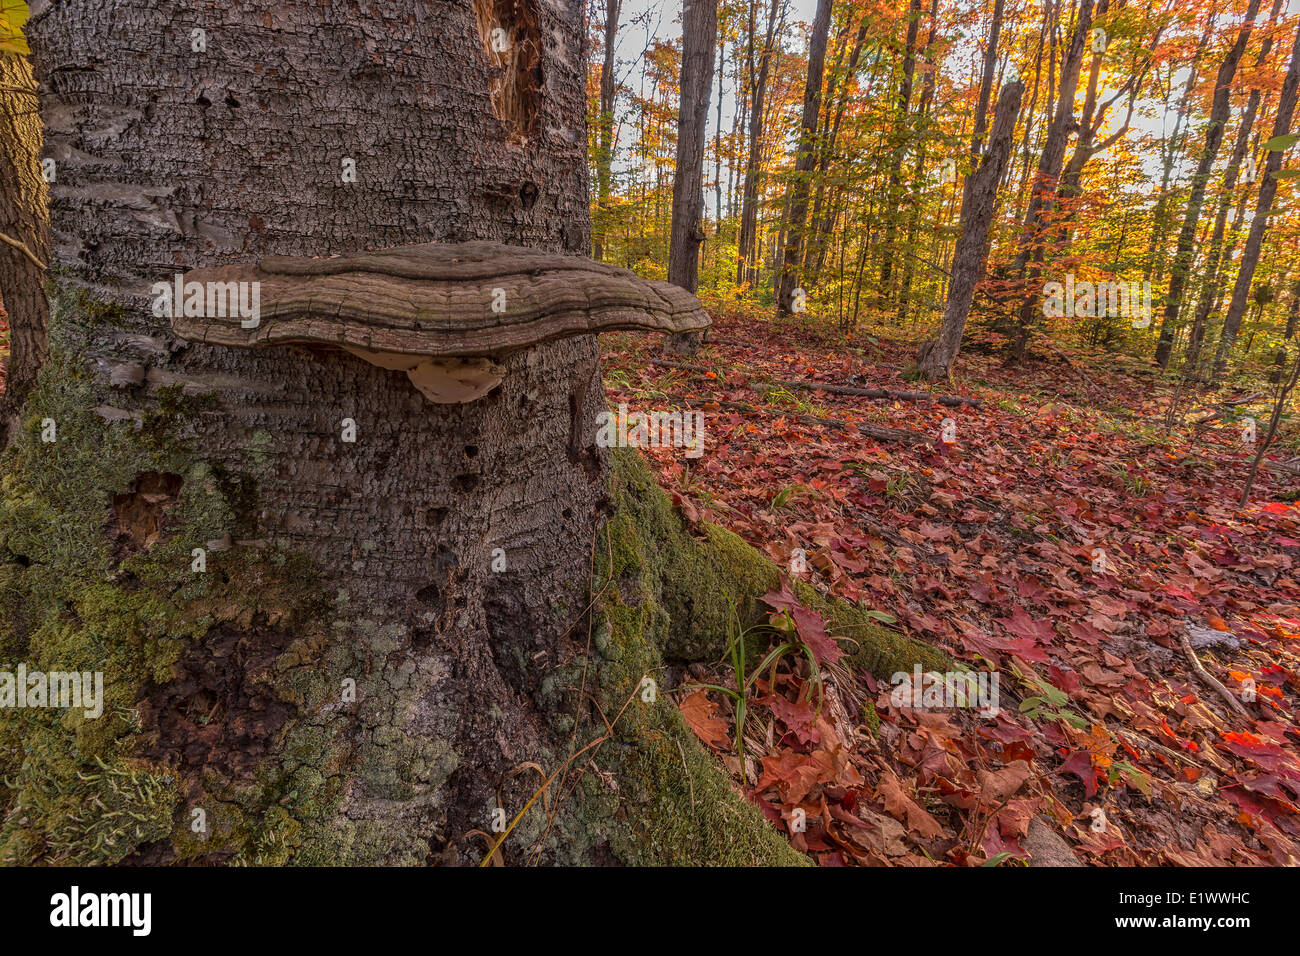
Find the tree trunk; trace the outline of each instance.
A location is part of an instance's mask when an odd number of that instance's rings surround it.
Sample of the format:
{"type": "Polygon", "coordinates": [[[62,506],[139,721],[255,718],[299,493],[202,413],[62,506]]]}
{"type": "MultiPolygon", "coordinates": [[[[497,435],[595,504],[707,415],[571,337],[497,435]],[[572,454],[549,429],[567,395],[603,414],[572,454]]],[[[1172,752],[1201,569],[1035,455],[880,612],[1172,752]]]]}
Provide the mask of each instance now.
{"type": "MultiPolygon", "coordinates": [[[[910,253],[914,250],[921,217],[921,198],[918,194],[924,174],[927,155],[926,122],[935,93],[937,68],[931,59],[938,29],[938,0],[932,0],[929,13],[930,27],[923,55],[928,67],[926,71],[917,113],[919,132],[915,163],[913,169],[909,218],[905,247],[910,253]]],[[[916,262],[914,255],[909,255],[904,263],[900,289],[897,318],[899,325],[906,321],[911,305],[911,298],[916,262]]]]}
{"type": "Polygon", "coordinates": [[[988,146],[979,166],[968,178],[963,200],[960,235],[955,248],[946,308],[938,337],[921,347],[917,365],[930,381],[946,378],[957,355],[976,286],[983,277],[989,246],[989,229],[995,205],[998,186],[1009,158],[1015,126],[1024,90],[1023,82],[1017,81],[1003,86],[996,106],[994,122],[988,146]]]}
{"type": "Polygon", "coordinates": [[[10,327],[4,379],[0,379],[0,449],[4,449],[17,409],[21,407],[47,357],[46,333],[48,306],[43,286],[49,255],[47,188],[38,158],[41,141],[40,119],[37,113],[36,87],[29,62],[20,54],[0,54],[0,233],[11,243],[0,238],[0,304],[8,313],[10,327]]]}
{"type": "MultiPolygon", "coordinates": [[[[833,197],[828,201],[827,193],[832,187],[828,186],[829,170],[835,156],[835,150],[846,109],[851,96],[851,85],[855,78],[870,19],[864,17],[860,25],[840,83],[840,90],[833,120],[828,114],[828,124],[820,146],[816,175],[817,186],[810,218],[810,233],[804,268],[810,289],[818,284],[836,215],[838,197],[833,197]]],[[[833,71],[832,83],[840,72],[833,71]]]]}
{"type": "Polygon", "coordinates": [[[972,157],[979,156],[983,137],[987,127],[987,116],[997,59],[997,54],[1004,8],[1004,0],[994,0],[994,6],[988,39],[987,40],[979,96],[975,118],[975,126],[972,138],[971,151],[972,157]]]}
{"type": "MultiPolygon", "coordinates": [[[[695,543],[632,456],[606,454],[597,444],[596,414],[604,407],[596,340],[584,335],[510,355],[498,390],[463,406],[427,403],[405,377],[338,352],[283,346],[241,351],[182,341],[149,308],[151,285],[185,270],[278,254],[324,256],[415,242],[489,239],[580,255],[589,247],[582,6],[553,0],[362,4],[362,11],[255,0],[212,10],[197,0],[74,0],[38,6],[29,24],[49,154],[60,159],[50,216],[60,274],[51,321],[52,355],[6,463],[6,500],[0,510],[0,656],[28,655],[106,674],[107,707],[101,724],[73,713],[0,724],[0,860],[26,862],[477,863],[508,820],[521,820],[500,852],[514,860],[774,863],[799,859],[703,755],[667,698],[638,696],[644,676],[664,681],[661,645],[680,660],[718,653],[732,600],[746,601],[776,573],[761,560],[744,595],[707,570],[727,564],[725,532],[695,543]],[[572,771],[527,810],[545,769],[572,771]],[[583,746],[609,718],[612,747],[583,746]],[[670,565],[673,542],[704,578],[670,565]],[[40,441],[44,421],[58,427],[56,441],[40,441]],[[691,597],[663,597],[668,581],[691,597]]],[[[755,554],[735,541],[738,567],[755,554]]]]}
{"type": "MultiPolygon", "coordinates": [[[[1201,294],[1188,339],[1183,377],[1195,375],[1211,311],[1219,301],[1222,293],[1224,242],[1228,215],[1243,160],[1246,155],[1262,95],[1261,89],[1256,86],[1251,89],[1230,158],[1224,173],[1222,189],[1205,263],[1201,294]]],[[[1256,61],[1257,70],[1265,65],[1272,48],[1273,35],[1270,31],[1265,37],[1256,61]]],[[[1275,0],[1270,19],[1270,26],[1275,23],[1283,0],[1275,0]]]]}
{"type": "Polygon", "coordinates": [[[897,140],[892,153],[887,182],[888,214],[881,258],[879,293],[882,303],[888,301],[892,293],[896,241],[898,225],[897,219],[900,194],[901,172],[907,139],[909,120],[909,112],[915,69],[915,56],[921,10],[921,0],[911,0],[908,11],[908,26],[906,34],[903,64],[898,96],[897,115],[893,123],[893,135],[897,140]]]}
{"type": "MultiPolygon", "coordinates": [[[[706,237],[703,231],[703,165],[707,114],[710,101],[713,51],[717,30],[717,0],[687,0],[683,12],[683,42],[676,164],[674,180],[668,270],[668,281],[694,293],[698,286],[699,247],[706,237]]],[[[699,332],[669,335],[664,345],[666,353],[690,356],[697,350],[700,339],[699,332]]]]}
{"type": "Polygon", "coordinates": [[[752,91],[749,120],[749,150],[743,185],[741,223],[738,241],[738,259],[737,282],[741,284],[755,281],[758,270],[756,264],[757,209],[762,160],[764,112],[764,103],[778,15],[782,0],[771,0],[766,34],[756,73],[754,72],[753,53],[756,40],[751,10],[750,55],[752,91]]]}
{"type": "Polygon", "coordinates": [[[1203,149],[1194,175],[1177,244],[1155,356],[1160,368],[1167,368],[1171,357],[1184,290],[1190,276],[1196,251],[1196,235],[1209,178],[1228,119],[1232,83],[1253,28],[1253,22],[1258,10],[1259,0],[1251,0],[1242,25],[1233,44],[1220,64],[1216,77],[1212,105],[1203,149]]]}
{"type": "Polygon", "coordinates": [[[781,266],[776,298],[777,315],[789,315],[793,310],[794,293],[800,282],[800,267],[803,259],[805,230],[808,208],[811,174],[817,158],[816,136],[819,123],[825,55],[832,10],[832,0],[818,0],[810,41],[808,74],[805,89],[801,127],[788,214],[786,218],[786,234],[781,253],[781,266]]]}
{"type": "MultiPolygon", "coordinates": [[[[1286,148],[1269,150],[1262,177],[1253,220],[1244,248],[1215,358],[1215,379],[1221,377],[1247,307],[1247,302],[1278,184],[1277,175],[1281,168],[1286,148]]],[[[1282,88],[1270,140],[1289,134],[1300,82],[1300,28],[1298,28],[1291,53],[1290,63],[1282,88]]]]}
{"type": "Polygon", "coordinates": [[[1067,138],[1074,121],[1074,100],[1083,57],[1085,42],[1090,31],[1093,6],[1092,0],[1082,1],[1069,48],[1062,62],[1058,99],[1037,168],[1025,218],[1021,246],[1014,267],[1015,274],[1029,281],[1022,300],[1011,346],[1012,356],[1017,359],[1024,357],[1040,293],[1034,286],[1042,273],[1051,201],[1056,193],[1063,164],[1067,138]]]}
{"type": "MultiPolygon", "coordinates": [[[[1145,260],[1147,264],[1143,281],[1155,281],[1158,285],[1163,276],[1164,245],[1167,232],[1167,207],[1169,199],[1169,189],[1175,164],[1186,138],[1185,132],[1180,136],[1182,124],[1187,115],[1189,100],[1198,80],[1200,63],[1211,37],[1215,17],[1212,13],[1191,61],[1187,79],[1176,112],[1175,125],[1167,146],[1162,139],[1162,155],[1163,161],[1161,183],[1152,217],[1152,228],[1145,260]]],[[[1170,85],[1172,89],[1174,67],[1171,67],[1170,85]]]]}
{"type": "Polygon", "coordinates": [[[615,99],[616,95],[615,72],[616,43],[619,21],[621,0],[606,0],[603,58],[601,70],[596,166],[597,178],[597,200],[599,221],[593,237],[592,252],[593,258],[599,261],[603,260],[605,249],[605,232],[608,227],[608,206],[611,188],[615,99]]]}

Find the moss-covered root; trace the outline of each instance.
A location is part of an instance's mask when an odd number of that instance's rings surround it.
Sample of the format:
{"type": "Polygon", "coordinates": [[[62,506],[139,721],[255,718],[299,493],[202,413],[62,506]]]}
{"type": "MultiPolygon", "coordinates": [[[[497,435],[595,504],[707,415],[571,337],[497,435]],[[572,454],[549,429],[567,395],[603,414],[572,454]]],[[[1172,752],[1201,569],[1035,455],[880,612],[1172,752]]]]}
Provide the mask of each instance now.
{"type": "MultiPolygon", "coordinates": [[[[611,496],[615,511],[596,547],[602,570],[597,581],[615,581],[606,590],[606,612],[616,619],[634,607],[635,626],[667,659],[693,661],[718,658],[723,654],[732,614],[739,614],[745,626],[763,618],[765,609],[757,599],[780,586],[781,574],[776,565],[733,533],[705,521],[689,530],[635,450],[619,449],[612,455],[611,496]]],[[[805,605],[823,616],[831,633],[842,641],[852,661],[882,679],[920,663],[924,669],[948,670],[950,659],[934,647],[884,627],[870,615],[870,609],[823,596],[803,582],[794,581],[794,589],[805,605]]]]}
{"type": "MultiPolygon", "coordinates": [[[[635,451],[614,452],[610,491],[615,512],[597,542],[596,586],[603,587],[594,649],[601,655],[599,699],[607,716],[622,711],[617,740],[602,751],[600,766],[615,777],[616,790],[591,775],[584,779],[586,825],[602,831],[615,855],[625,862],[682,865],[790,865],[808,862],[736,789],[723,768],[699,745],[668,696],[657,692],[665,685],[665,661],[718,659],[725,648],[733,611],[748,623],[763,613],[757,599],[780,584],[778,568],[731,532],[707,523],[688,529],[635,451]],[[655,692],[649,693],[645,678],[655,682],[655,692]]],[[[801,598],[825,616],[836,636],[851,637],[852,658],[879,675],[911,670],[914,663],[946,669],[946,657],[933,648],[881,627],[862,609],[820,596],[800,586],[801,598]]]]}

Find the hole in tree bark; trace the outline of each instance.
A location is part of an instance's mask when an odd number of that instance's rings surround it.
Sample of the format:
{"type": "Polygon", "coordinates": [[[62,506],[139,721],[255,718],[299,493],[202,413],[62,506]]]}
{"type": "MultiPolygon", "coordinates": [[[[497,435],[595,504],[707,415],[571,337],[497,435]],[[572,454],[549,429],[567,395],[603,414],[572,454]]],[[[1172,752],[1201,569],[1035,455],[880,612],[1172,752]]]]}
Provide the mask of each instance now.
{"type": "Polygon", "coordinates": [[[490,66],[490,99],[494,114],[509,128],[512,139],[523,140],[534,134],[539,117],[543,76],[541,61],[542,41],[535,0],[473,0],[479,35],[490,66]]]}
{"type": "Polygon", "coordinates": [[[163,515],[177,500],[183,480],[179,475],[171,473],[145,472],[137,476],[130,490],[113,498],[112,506],[115,534],[120,547],[125,551],[132,552],[147,548],[160,538],[163,515]]]}

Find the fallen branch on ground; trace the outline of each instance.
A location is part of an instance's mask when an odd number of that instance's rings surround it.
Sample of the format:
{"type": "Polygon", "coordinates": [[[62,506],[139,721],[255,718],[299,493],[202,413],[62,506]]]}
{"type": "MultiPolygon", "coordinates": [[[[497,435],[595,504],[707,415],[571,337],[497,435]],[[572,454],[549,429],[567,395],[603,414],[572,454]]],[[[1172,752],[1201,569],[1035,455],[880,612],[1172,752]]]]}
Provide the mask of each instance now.
{"type": "Polygon", "coordinates": [[[1186,656],[1199,677],[1222,697],[1238,715],[1249,718],[1250,714],[1246,709],[1224,685],[1207,672],[1192,648],[1187,636],[1183,634],[1180,638],[1180,642],[1186,656]]]}
{"type": "MultiPolygon", "coordinates": [[[[930,401],[949,406],[963,405],[976,408],[983,404],[981,399],[949,395],[937,395],[929,392],[907,391],[839,385],[813,381],[774,379],[776,383],[786,387],[834,394],[913,401],[930,401]]],[[[654,365],[704,373],[717,371],[704,366],[656,358],[649,361],[654,365]]]]}
{"type": "Polygon", "coordinates": [[[763,414],[783,417],[805,423],[823,425],[844,430],[855,428],[861,434],[882,441],[895,441],[908,444],[917,444],[930,441],[930,436],[923,433],[860,422],[849,422],[792,412],[780,409],[748,405],[744,403],[696,398],[670,393],[662,393],[665,398],[686,405],[710,405],[747,414],[763,414]]]}

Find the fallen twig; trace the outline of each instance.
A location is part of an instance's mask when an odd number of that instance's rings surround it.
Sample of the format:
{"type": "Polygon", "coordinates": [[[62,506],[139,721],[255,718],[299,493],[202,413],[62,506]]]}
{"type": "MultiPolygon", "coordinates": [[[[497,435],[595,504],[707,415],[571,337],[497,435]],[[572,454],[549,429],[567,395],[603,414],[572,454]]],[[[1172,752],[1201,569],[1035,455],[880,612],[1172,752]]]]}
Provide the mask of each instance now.
{"type": "Polygon", "coordinates": [[[1217,691],[1220,695],[1238,715],[1249,718],[1250,714],[1246,709],[1225,686],[1205,670],[1190,643],[1186,634],[1182,634],[1180,638],[1180,642],[1186,656],[1199,677],[1207,684],[1217,691]]]}

